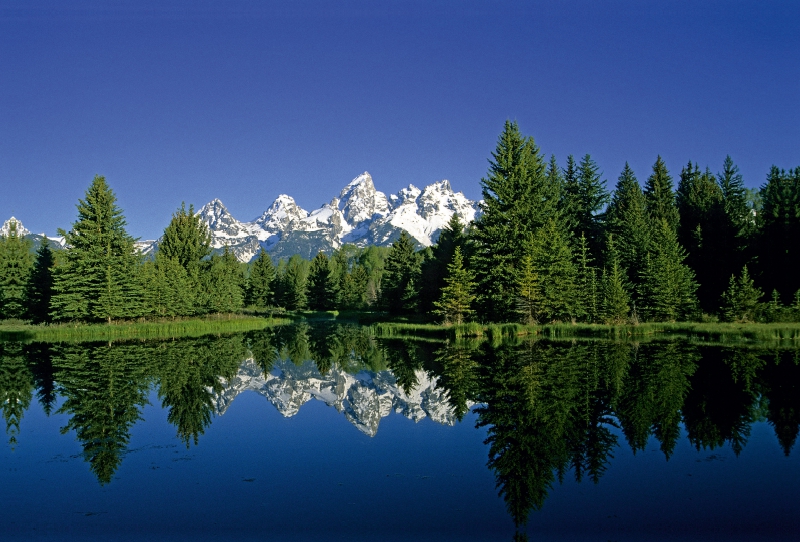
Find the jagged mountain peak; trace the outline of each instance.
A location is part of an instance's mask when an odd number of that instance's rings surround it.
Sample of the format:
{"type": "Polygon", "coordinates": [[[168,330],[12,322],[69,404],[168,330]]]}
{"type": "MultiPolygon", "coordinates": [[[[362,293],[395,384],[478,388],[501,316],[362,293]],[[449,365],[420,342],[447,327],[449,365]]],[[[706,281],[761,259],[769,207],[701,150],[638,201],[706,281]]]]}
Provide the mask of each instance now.
{"type": "Polygon", "coordinates": [[[251,222],[239,222],[233,218],[220,200],[216,199],[204,206],[199,213],[211,230],[213,248],[229,247],[240,260],[248,261],[262,249],[269,251],[275,258],[298,254],[311,259],[320,251],[329,253],[346,243],[351,243],[361,246],[372,245],[389,246],[404,229],[422,246],[429,246],[437,240],[439,231],[448,223],[453,213],[458,213],[466,223],[473,220],[478,212],[478,205],[464,197],[462,193],[454,193],[448,180],[438,181],[421,189],[411,184],[389,198],[382,192],[377,190],[369,173],[364,171],[344,187],[338,197],[310,212],[299,207],[294,199],[286,194],[279,195],[262,215],[251,222]]]}
{"type": "Polygon", "coordinates": [[[367,171],[354,179],[341,191],[337,204],[346,221],[355,226],[371,219],[376,215],[387,215],[390,209],[389,203],[384,193],[376,190],[372,179],[367,171]]]}

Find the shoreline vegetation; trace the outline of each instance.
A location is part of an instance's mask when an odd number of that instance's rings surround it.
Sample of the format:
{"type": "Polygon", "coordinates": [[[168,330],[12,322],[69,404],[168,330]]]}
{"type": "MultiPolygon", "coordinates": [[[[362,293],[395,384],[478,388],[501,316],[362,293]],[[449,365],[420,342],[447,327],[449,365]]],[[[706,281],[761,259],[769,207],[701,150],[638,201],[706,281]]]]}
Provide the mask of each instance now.
{"type": "Polygon", "coordinates": [[[36,325],[21,321],[8,321],[0,322],[0,341],[41,342],[78,342],[111,341],[134,339],[165,339],[185,337],[194,337],[213,334],[219,335],[240,332],[259,330],[272,326],[290,323],[290,319],[249,315],[221,314],[197,318],[139,322],[135,321],[126,321],[107,323],[71,323],[36,325]]]}
{"type": "MultiPolygon", "coordinates": [[[[717,175],[691,161],[681,169],[677,186],[659,155],[643,187],[627,163],[611,192],[598,165],[588,154],[579,160],[570,154],[563,167],[553,155],[549,161],[531,137],[522,135],[516,123],[506,122],[482,185],[481,216],[466,225],[455,212],[432,247],[422,247],[403,229],[389,246],[318,245],[311,261],[296,252],[287,258],[261,250],[250,263],[240,261],[230,246],[213,243],[208,224],[185,203],[174,213],[154,253],[142,254],[126,230],[126,221],[105,178],[96,176],[77,206],[78,217],[69,230],[58,230],[64,244],[51,247],[45,237],[34,254],[34,245],[12,219],[0,233],[0,319],[54,325],[32,329],[39,336],[78,336],[85,330],[89,337],[182,333],[215,332],[215,324],[193,322],[218,315],[282,316],[315,319],[335,314],[340,321],[349,313],[360,324],[376,324],[376,333],[409,333],[469,338],[538,335],[553,337],[635,337],[674,333],[705,341],[797,339],[800,316],[800,279],[796,267],[800,220],[800,167],[786,171],[773,166],[759,191],[748,190],[730,156],[717,175]],[[419,324],[409,329],[386,321],[419,324]]],[[[382,236],[386,244],[396,232],[382,236]]]]}
{"type": "Polygon", "coordinates": [[[619,325],[569,323],[526,325],[517,323],[483,324],[473,322],[462,324],[449,324],[399,321],[384,314],[358,311],[307,311],[287,312],[277,316],[268,312],[253,311],[243,314],[216,314],[198,318],[164,319],[160,321],[123,321],[108,323],[88,323],[34,324],[19,320],[0,321],[0,341],[45,342],[78,342],[159,339],[167,339],[254,331],[299,321],[356,324],[367,326],[375,337],[384,339],[403,338],[441,341],[486,340],[493,343],[527,337],[561,340],[580,339],[599,339],[639,342],[662,339],[681,339],[714,344],[741,344],[770,341],[800,341],[800,323],[717,323],[691,322],[626,324],[619,325]]]}

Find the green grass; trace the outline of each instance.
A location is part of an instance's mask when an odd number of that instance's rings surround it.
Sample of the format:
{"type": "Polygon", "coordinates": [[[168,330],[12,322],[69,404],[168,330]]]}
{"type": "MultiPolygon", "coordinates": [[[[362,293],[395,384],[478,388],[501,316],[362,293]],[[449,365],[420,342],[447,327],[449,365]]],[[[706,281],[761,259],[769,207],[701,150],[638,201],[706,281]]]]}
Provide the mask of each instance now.
{"type": "Polygon", "coordinates": [[[234,315],[215,315],[199,319],[168,320],[153,322],[126,322],[107,324],[77,324],[31,325],[16,321],[0,323],[0,340],[13,341],[64,342],[109,341],[129,339],[193,337],[204,335],[230,333],[257,330],[273,325],[288,323],[286,319],[268,318],[234,315]]]}
{"type": "Polygon", "coordinates": [[[772,341],[800,341],[800,323],[749,324],[723,323],[645,323],[638,325],[564,324],[553,324],[530,326],[512,323],[506,324],[487,324],[469,323],[458,325],[421,324],[384,322],[372,326],[377,337],[436,337],[442,339],[456,339],[477,338],[496,343],[512,338],[526,336],[537,336],[554,339],[587,338],[642,341],[657,338],[683,338],[701,342],[726,343],[738,343],[772,341]]]}

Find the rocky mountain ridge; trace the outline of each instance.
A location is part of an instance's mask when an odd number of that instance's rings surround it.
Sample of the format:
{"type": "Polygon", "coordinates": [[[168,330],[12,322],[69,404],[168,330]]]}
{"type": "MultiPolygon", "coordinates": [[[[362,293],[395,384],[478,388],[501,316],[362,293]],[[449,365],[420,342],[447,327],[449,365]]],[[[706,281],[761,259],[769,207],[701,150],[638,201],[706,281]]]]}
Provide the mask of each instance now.
{"type": "MultiPolygon", "coordinates": [[[[243,263],[252,260],[262,248],[276,258],[298,254],[310,260],[320,251],[330,253],[348,242],[362,247],[367,245],[390,246],[404,229],[421,248],[435,243],[441,230],[456,212],[466,224],[477,218],[480,212],[480,203],[467,198],[460,192],[454,192],[448,180],[437,181],[421,189],[411,185],[388,197],[376,189],[369,173],[365,172],[351,181],[329,202],[310,212],[300,207],[292,197],[286,194],[279,195],[262,215],[249,222],[236,220],[218,198],[199,208],[198,214],[209,227],[214,250],[222,250],[227,246],[243,263]]],[[[136,242],[136,246],[143,254],[152,254],[157,248],[159,240],[142,240],[136,242]]],[[[23,227],[22,231],[37,243],[45,236],[32,234],[23,227]]],[[[50,238],[60,249],[63,240],[56,236],[50,238]]],[[[12,217],[2,227],[6,235],[11,220],[19,221],[12,217]]]]}
{"type": "Polygon", "coordinates": [[[456,419],[446,393],[436,386],[437,379],[432,379],[423,371],[416,371],[417,384],[407,394],[398,384],[393,374],[388,370],[375,373],[366,371],[350,374],[335,367],[324,375],[319,372],[315,363],[308,361],[299,366],[287,360],[278,360],[268,374],[253,360],[248,359],[242,362],[235,377],[228,381],[221,379],[224,389],[213,397],[216,414],[223,415],[234,399],[243,391],[253,391],[264,397],[286,417],[295,416],[302,405],[313,399],[320,400],[343,414],[348,421],[366,435],[375,436],[381,419],[387,416],[393,411],[417,422],[427,417],[438,423],[454,426],[456,419]]]}

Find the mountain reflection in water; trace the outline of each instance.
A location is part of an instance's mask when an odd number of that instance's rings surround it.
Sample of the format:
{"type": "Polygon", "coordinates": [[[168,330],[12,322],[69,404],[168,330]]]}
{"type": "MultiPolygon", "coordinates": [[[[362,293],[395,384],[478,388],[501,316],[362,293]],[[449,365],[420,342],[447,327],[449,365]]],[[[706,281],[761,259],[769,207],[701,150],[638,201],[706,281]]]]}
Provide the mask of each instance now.
{"type": "Polygon", "coordinates": [[[380,420],[395,411],[415,421],[428,417],[441,424],[454,425],[474,407],[479,430],[485,431],[489,466],[520,538],[533,510],[541,509],[555,484],[569,477],[599,483],[608,469],[619,446],[627,445],[634,454],[643,452],[653,436],[665,459],[672,457],[680,438],[687,438],[696,449],[713,450],[727,446],[738,456],[746,447],[753,423],[767,421],[785,455],[790,456],[800,428],[800,350],[772,346],[768,348],[703,346],[683,341],[632,342],[519,340],[512,343],[445,342],[375,338],[367,327],[298,324],[242,334],[161,341],[80,344],[0,343],[0,399],[9,447],[18,447],[25,415],[35,396],[46,415],[55,411],[69,418],[61,433],[73,433],[82,446],[82,456],[101,485],[110,483],[125,456],[132,432],[154,388],[179,439],[187,446],[197,445],[217,414],[222,416],[239,393],[249,389],[263,396],[285,416],[293,416],[307,402],[315,398],[336,409],[363,434],[377,435],[380,420]]]}

